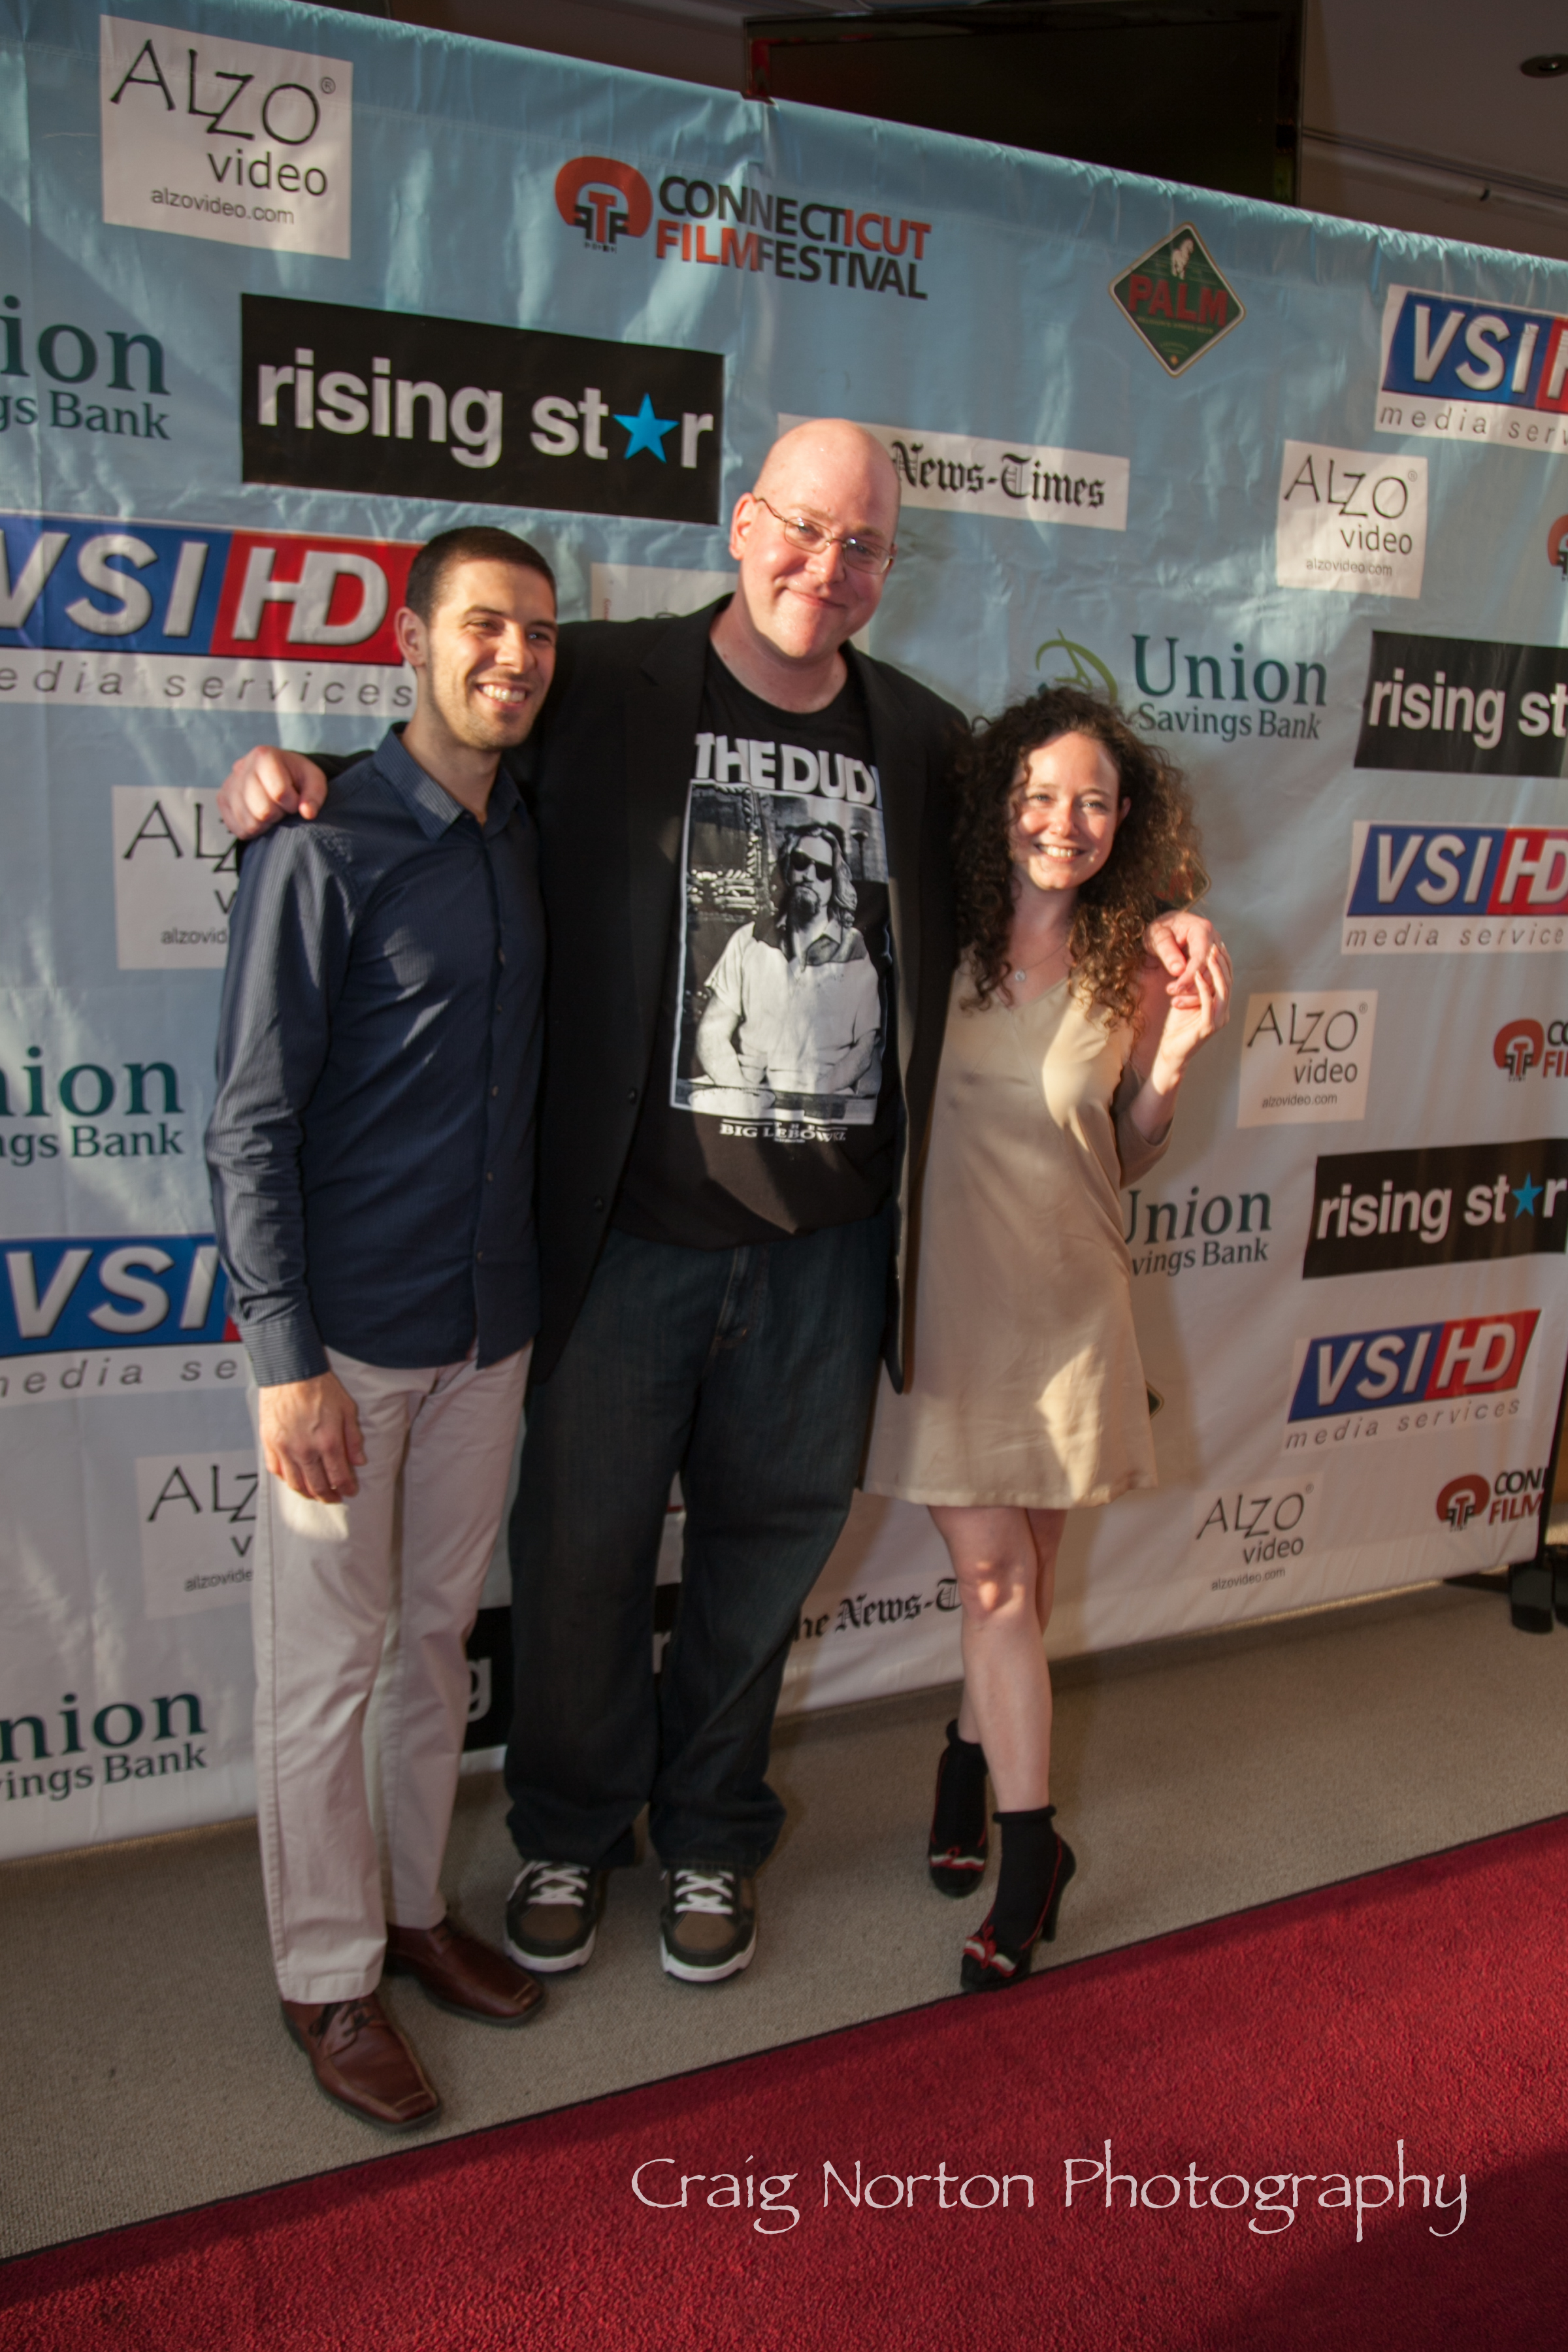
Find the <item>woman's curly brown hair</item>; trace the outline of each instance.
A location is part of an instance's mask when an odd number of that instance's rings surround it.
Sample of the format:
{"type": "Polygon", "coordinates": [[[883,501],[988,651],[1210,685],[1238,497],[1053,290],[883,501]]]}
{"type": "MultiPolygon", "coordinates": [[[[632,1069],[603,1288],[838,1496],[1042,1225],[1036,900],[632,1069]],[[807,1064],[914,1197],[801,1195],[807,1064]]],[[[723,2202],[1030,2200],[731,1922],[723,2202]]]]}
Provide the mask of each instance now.
{"type": "Polygon", "coordinates": [[[1087,1007],[1098,1007],[1121,1021],[1136,1021],[1146,926],[1163,908],[1187,904],[1207,887],[1192,807],[1180,770],[1141,737],[1115,706],[1097,696],[1066,686],[1045,689],[978,727],[959,765],[953,848],[958,937],[973,981],[973,1006],[987,1004],[1010,970],[1008,940],[1015,903],[1015,871],[1007,841],[1029,753],[1066,733],[1081,732],[1104,746],[1118,772],[1120,798],[1131,801],[1106,865],[1079,889],[1070,941],[1073,991],[1087,1007]]]}

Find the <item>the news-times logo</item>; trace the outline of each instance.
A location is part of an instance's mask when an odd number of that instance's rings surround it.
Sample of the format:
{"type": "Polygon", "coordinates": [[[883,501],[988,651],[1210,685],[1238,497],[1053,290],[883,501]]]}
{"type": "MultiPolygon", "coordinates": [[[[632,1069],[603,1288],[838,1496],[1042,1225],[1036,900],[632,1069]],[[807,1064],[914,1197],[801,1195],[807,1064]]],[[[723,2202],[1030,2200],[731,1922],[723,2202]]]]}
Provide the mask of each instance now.
{"type": "Polygon", "coordinates": [[[242,295],[242,463],[246,480],[352,492],[710,524],[718,521],[722,436],[723,357],[710,352],[617,342],[437,318],[242,295]]]}

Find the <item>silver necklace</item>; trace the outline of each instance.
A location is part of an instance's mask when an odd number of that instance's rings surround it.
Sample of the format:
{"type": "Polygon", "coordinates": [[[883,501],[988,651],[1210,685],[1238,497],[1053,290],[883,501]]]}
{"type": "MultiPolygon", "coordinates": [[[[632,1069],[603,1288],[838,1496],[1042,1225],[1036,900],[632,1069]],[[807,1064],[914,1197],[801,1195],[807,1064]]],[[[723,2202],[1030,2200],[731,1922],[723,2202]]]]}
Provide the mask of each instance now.
{"type": "Polygon", "coordinates": [[[1044,968],[1062,951],[1058,947],[1029,966],[1013,971],[1010,976],[1013,983],[1022,984],[1033,971],[1044,968]]]}

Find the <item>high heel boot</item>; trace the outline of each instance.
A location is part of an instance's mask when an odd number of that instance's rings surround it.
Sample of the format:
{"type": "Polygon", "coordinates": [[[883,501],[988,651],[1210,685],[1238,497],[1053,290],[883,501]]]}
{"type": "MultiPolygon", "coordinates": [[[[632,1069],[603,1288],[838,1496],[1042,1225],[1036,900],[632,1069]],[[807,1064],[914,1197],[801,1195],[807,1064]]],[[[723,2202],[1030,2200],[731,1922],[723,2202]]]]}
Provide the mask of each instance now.
{"type": "Polygon", "coordinates": [[[979,1929],[964,1944],[961,1972],[961,1985],[965,1991],[1001,1990],[1027,1978],[1037,1943],[1054,1940],[1061,1896],[1076,1868],[1076,1856],[1052,1827],[1055,1808],[1048,1806],[993,1815],[1004,1834],[996,1900],[979,1929]]]}
{"type": "Polygon", "coordinates": [[[986,1766],[982,1745],[961,1738],[955,1718],[947,1727],[946,1745],[939,1761],[934,1806],[928,1843],[928,1865],[932,1885],[942,1894],[958,1899],[969,1895],[979,1885],[986,1864],[988,1843],[985,1801],[986,1766]]]}

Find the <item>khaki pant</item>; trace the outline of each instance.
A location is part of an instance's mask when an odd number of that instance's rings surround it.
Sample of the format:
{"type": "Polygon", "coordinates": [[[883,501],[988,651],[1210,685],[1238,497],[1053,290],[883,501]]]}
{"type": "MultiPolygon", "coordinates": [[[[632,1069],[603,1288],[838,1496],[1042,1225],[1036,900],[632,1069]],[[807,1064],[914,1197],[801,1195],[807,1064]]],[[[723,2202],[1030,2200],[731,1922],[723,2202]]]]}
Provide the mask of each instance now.
{"type": "Polygon", "coordinates": [[[356,1402],[366,1454],[356,1497],[337,1505],[300,1497],[263,1470],[259,1483],[252,1610],[257,1678],[255,1737],[258,1823],[268,1923],[279,1990],[287,2000],[327,2002],[372,1990],[381,1979],[386,1922],[426,1929],[445,1916],[438,1878],[455,1794],[470,1689],[464,1642],[476,1616],[509,1483],[530,1350],[479,1370],[474,1361],[412,1370],[374,1367],[329,1349],[331,1367],[356,1402]]]}

